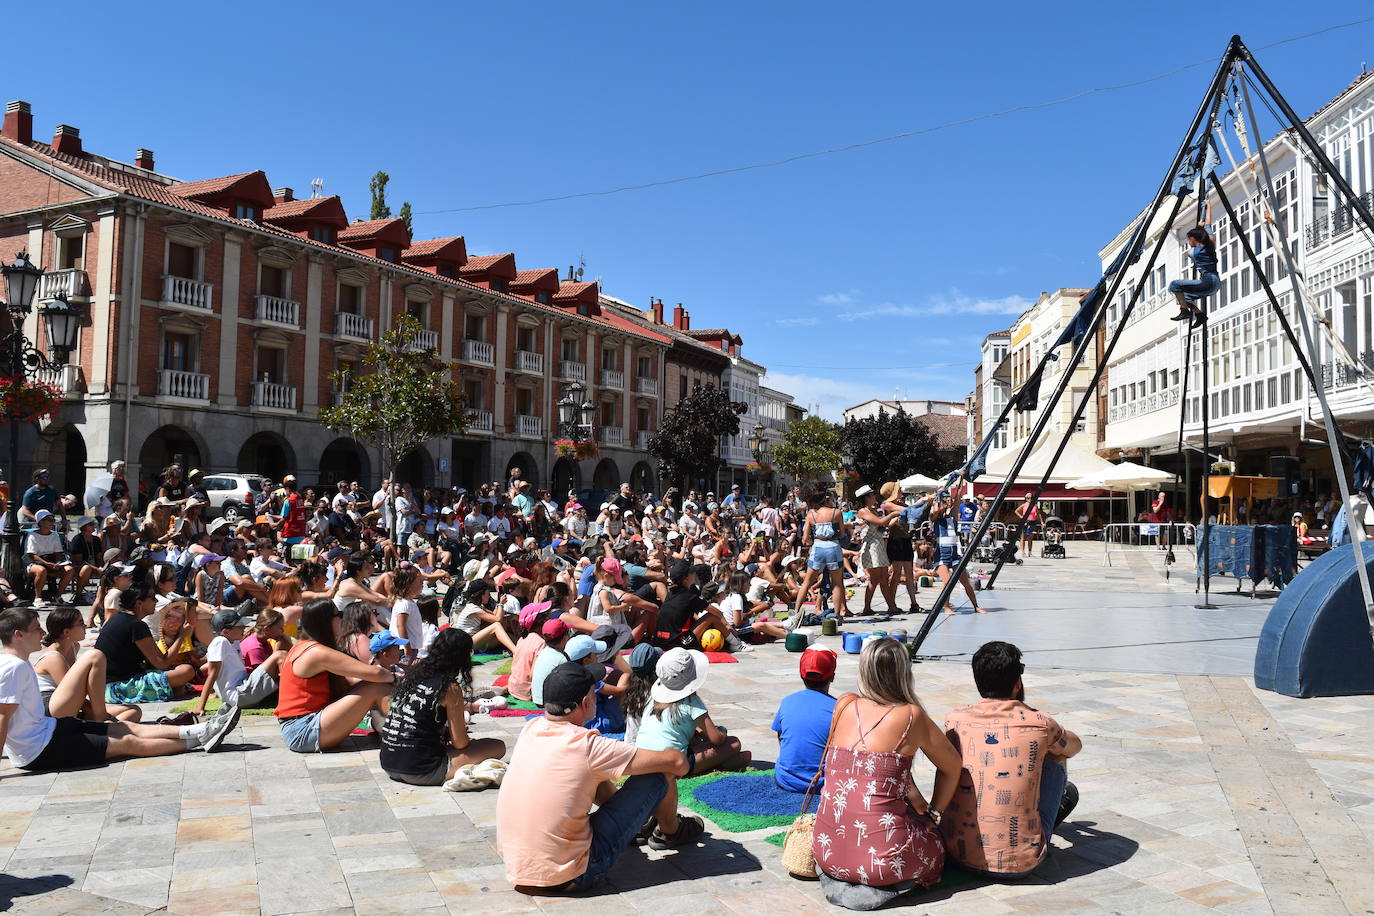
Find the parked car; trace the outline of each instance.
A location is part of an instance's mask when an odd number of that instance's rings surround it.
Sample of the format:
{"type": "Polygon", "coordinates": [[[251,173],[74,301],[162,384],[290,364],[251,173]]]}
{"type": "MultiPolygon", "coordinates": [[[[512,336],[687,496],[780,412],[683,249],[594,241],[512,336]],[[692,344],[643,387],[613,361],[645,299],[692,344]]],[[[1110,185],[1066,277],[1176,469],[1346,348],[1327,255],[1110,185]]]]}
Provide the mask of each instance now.
{"type": "Polygon", "coordinates": [[[611,490],[585,488],[578,491],[578,500],[587,510],[589,518],[593,520],[598,516],[601,504],[609,501],[619,491],[611,490]]]}
{"type": "Polygon", "coordinates": [[[258,475],[222,474],[205,477],[204,482],[211,506],[207,517],[221,517],[232,523],[245,519],[255,518],[255,506],[267,479],[258,475]]]}

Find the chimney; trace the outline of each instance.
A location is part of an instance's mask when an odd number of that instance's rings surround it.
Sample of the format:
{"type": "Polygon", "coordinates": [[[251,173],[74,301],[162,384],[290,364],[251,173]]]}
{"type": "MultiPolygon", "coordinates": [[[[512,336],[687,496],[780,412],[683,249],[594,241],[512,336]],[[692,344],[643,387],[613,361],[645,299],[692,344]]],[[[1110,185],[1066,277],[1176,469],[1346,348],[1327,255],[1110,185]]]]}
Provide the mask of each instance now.
{"type": "Polygon", "coordinates": [[[293,201],[295,200],[293,188],[283,187],[281,188],[273,189],[273,197],[279,203],[293,201]]]}
{"type": "Polygon", "coordinates": [[[654,323],[662,325],[664,322],[664,311],[661,299],[655,299],[651,301],[651,308],[652,320],[654,323]]]}
{"type": "Polygon", "coordinates": [[[680,302],[675,307],[673,313],[673,328],[680,330],[686,330],[685,319],[685,310],[680,302]]]}
{"type": "Polygon", "coordinates": [[[58,152],[76,156],[82,156],[82,145],[78,128],[64,124],[57,124],[53,140],[51,146],[58,152]]]}
{"type": "Polygon", "coordinates": [[[136,167],[149,171],[155,171],[154,154],[151,150],[144,148],[140,148],[136,150],[136,155],[134,163],[136,167]]]}
{"type": "Polygon", "coordinates": [[[3,127],[0,134],[7,138],[26,145],[32,143],[32,116],[30,104],[26,101],[14,100],[7,104],[3,121],[3,127]]]}
{"type": "Polygon", "coordinates": [[[683,322],[682,331],[690,330],[690,311],[684,309],[683,314],[683,322]]]}

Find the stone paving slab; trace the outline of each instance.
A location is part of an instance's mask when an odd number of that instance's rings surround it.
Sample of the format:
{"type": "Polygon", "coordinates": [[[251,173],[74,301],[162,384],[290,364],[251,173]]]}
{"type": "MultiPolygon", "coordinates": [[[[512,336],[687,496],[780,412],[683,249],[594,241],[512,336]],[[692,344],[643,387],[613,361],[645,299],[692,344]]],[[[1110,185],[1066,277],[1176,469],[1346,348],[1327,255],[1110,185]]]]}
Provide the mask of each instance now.
{"type": "MultiPolygon", "coordinates": [[[[965,652],[989,638],[1011,638],[1027,646],[1029,700],[1083,736],[1086,749],[1070,765],[1083,801],[1052,841],[1056,852],[1035,876],[1015,884],[976,883],[904,899],[895,909],[925,913],[1374,913],[1374,755],[1374,696],[1299,700],[1256,691],[1232,647],[1166,672],[1158,662],[1196,633],[1258,626],[1269,601],[1242,599],[1209,617],[1191,615],[1192,583],[1163,579],[1162,558],[1141,553],[1109,568],[1114,590],[1103,595],[1101,555],[1072,544],[1067,562],[1033,560],[1009,573],[987,600],[1005,605],[1006,613],[948,618],[928,647],[959,634],[948,655],[913,668],[922,699],[934,717],[976,698],[965,652]],[[1125,626],[1158,626],[1161,646],[1137,647],[1114,656],[1082,649],[1125,626]]],[[[0,907],[19,913],[522,913],[784,914],[832,912],[816,884],[786,875],[768,829],[733,835],[709,827],[707,840],[690,850],[629,850],[599,893],[573,898],[524,897],[510,889],[494,845],[496,792],[453,794],[392,783],[379,768],[375,743],[354,739],[336,753],[304,757],[285,750],[274,719],[245,717],[223,753],[126,762],[77,773],[31,775],[0,769],[0,907]]],[[[703,694],[714,715],[766,764],[777,752],[770,721],[779,699],[798,686],[794,656],[770,645],[713,668],[703,694]]],[[[473,734],[514,741],[524,720],[477,718],[473,734]]],[[[854,689],[858,657],[841,654],[836,689],[854,689]]],[[[914,632],[923,618],[912,615],[887,624],[851,624],[857,631],[900,625],[914,632]]],[[[916,779],[928,786],[934,770],[920,760],[916,779]]]]}

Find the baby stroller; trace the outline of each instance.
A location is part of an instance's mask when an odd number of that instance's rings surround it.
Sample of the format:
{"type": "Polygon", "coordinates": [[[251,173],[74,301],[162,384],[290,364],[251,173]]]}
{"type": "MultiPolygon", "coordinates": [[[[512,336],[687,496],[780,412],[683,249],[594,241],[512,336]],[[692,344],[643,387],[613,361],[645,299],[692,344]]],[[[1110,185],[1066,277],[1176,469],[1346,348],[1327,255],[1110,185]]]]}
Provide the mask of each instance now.
{"type": "Polygon", "coordinates": [[[1064,522],[1058,517],[1052,516],[1046,519],[1043,532],[1043,545],[1041,551],[1041,558],[1058,559],[1066,559],[1066,553],[1064,545],[1065,529],[1064,522]]]}

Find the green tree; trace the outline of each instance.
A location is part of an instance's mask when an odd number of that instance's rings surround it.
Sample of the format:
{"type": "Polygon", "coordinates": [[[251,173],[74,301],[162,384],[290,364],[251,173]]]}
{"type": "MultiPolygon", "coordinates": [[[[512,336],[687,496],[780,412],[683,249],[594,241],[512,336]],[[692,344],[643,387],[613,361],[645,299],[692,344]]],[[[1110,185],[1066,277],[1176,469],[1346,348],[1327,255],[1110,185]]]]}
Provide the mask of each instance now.
{"type": "Polygon", "coordinates": [[[410,201],[404,201],[401,207],[398,215],[404,222],[408,233],[413,236],[413,226],[412,207],[410,201]]]}
{"type": "Polygon", "coordinates": [[[842,430],[843,443],[851,464],[865,483],[877,489],[884,482],[898,480],[916,473],[937,477],[952,469],[944,466],[938,443],[932,431],[918,419],[902,411],[892,414],[881,409],[876,416],[848,420],[842,430]]]}
{"type": "Polygon", "coordinates": [[[382,469],[392,480],[401,461],[431,438],[448,435],[460,435],[466,431],[469,419],[465,396],[447,368],[437,360],[434,349],[417,349],[413,342],[422,326],[412,316],[402,315],[394,327],[368,346],[363,362],[366,372],[351,376],[341,371],[330,376],[336,389],[343,392],[338,406],[320,409],[320,422],[330,429],[345,432],[380,449],[382,469]]]}
{"type": "Polygon", "coordinates": [[[720,436],[739,434],[739,416],[748,408],[745,403],[731,401],[727,393],[717,387],[698,385],[691,394],[665,414],[658,430],[648,441],[647,451],[662,463],[668,480],[678,480],[685,476],[693,480],[712,478],[720,464],[720,436]]]}
{"type": "Polygon", "coordinates": [[[369,187],[371,196],[370,219],[374,220],[391,218],[392,212],[385,199],[386,187],[389,181],[389,174],[379,169],[370,180],[369,187]]]}
{"type": "Polygon", "coordinates": [[[843,443],[840,427],[817,416],[809,416],[789,424],[784,433],[783,441],[773,449],[773,460],[776,467],[791,474],[800,482],[817,477],[840,468],[843,443]]]}

